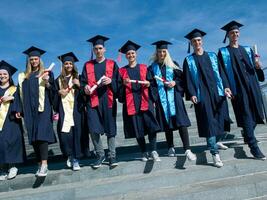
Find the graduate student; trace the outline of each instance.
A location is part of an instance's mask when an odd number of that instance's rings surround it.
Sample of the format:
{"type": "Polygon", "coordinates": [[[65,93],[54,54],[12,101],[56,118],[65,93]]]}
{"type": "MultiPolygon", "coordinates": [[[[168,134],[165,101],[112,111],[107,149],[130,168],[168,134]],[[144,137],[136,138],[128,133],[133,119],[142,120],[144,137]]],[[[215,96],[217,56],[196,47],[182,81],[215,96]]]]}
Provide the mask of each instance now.
{"type": "Polygon", "coordinates": [[[17,110],[17,106],[20,106],[20,102],[19,97],[17,92],[17,88],[14,84],[12,79],[12,75],[18,70],[8,63],[3,60],[0,63],[0,180],[11,179],[15,178],[17,176],[18,170],[16,167],[16,163],[22,163],[24,160],[25,152],[23,135],[21,121],[20,117],[16,115],[17,110]],[[1,171],[1,165],[3,169],[1,171]]]}
{"type": "Polygon", "coordinates": [[[183,85],[183,74],[178,65],[175,61],[173,61],[168,50],[168,45],[171,45],[171,43],[167,41],[161,40],[151,44],[156,46],[156,51],[152,57],[152,63],[149,69],[154,79],[151,86],[155,95],[153,95],[156,107],[156,118],[159,123],[161,130],[165,132],[166,139],[168,146],[168,155],[172,157],[175,156],[175,151],[173,141],[173,131],[178,130],[182,141],[184,150],[186,155],[189,160],[195,160],[196,156],[191,152],[188,131],[187,126],[188,128],[191,124],[186,111],[183,99],[184,90],[183,85]],[[155,77],[161,78],[161,80],[155,77]]]}
{"type": "Polygon", "coordinates": [[[119,72],[121,76],[123,83],[122,87],[120,89],[119,101],[123,104],[123,114],[124,132],[125,138],[136,138],[137,141],[142,153],[142,161],[147,161],[149,157],[146,146],[145,135],[149,134],[148,135],[149,140],[151,148],[151,155],[154,161],[160,161],[159,155],[156,150],[156,133],[160,131],[160,128],[157,122],[155,117],[154,108],[151,96],[152,94],[150,90],[150,83],[153,79],[146,65],[137,63],[137,51],[141,46],[129,40],[121,47],[119,51],[125,55],[128,61],[127,65],[119,69],[119,72]]]}
{"type": "Polygon", "coordinates": [[[206,52],[203,48],[203,36],[207,34],[199,29],[194,29],[184,37],[189,40],[195,52],[186,57],[183,64],[185,79],[187,99],[189,99],[193,102],[197,120],[198,132],[200,137],[205,137],[207,141],[207,145],[213,158],[214,167],[222,167],[223,163],[220,158],[217,144],[216,143],[218,138],[224,134],[225,127],[230,127],[230,121],[226,99],[225,95],[230,96],[231,92],[225,77],[224,73],[220,71],[217,55],[212,52],[206,52]]]}
{"type": "Polygon", "coordinates": [[[243,127],[244,139],[250,148],[250,151],[254,158],[259,159],[265,160],[266,158],[259,148],[257,142],[254,132],[254,130],[257,124],[263,124],[264,116],[264,110],[263,104],[262,97],[259,85],[259,81],[264,81],[265,79],[263,70],[261,69],[261,65],[258,59],[256,59],[254,54],[250,47],[240,45],[239,42],[240,33],[240,29],[243,25],[235,21],[231,21],[220,29],[226,31],[224,43],[228,37],[229,41],[229,45],[225,47],[220,48],[218,55],[220,63],[224,70],[230,86],[232,93],[232,100],[231,100],[235,115],[238,127],[243,127]]]}
{"type": "Polygon", "coordinates": [[[116,157],[115,138],[117,131],[116,123],[117,105],[116,101],[118,90],[118,80],[119,76],[118,67],[115,61],[110,59],[106,59],[105,54],[106,49],[104,44],[109,38],[99,35],[98,35],[86,41],[93,43],[93,51],[97,59],[90,60],[85,63],[83,69],[81,77],[81,85],[84,92],[87,97],[86,105],[87,113],[87,120],[89,132],[97,155],[97,161],[91,166],[94,168],[99,168],[106,159],[104,150],[103,148],[101,136],[105,134],[107,138],[107,141],[109,153],[108,158],[110,167],[116,167],[118,164],[116,157]]]}
{"type": "Polygon", "coordinates": [[[32,145],[35,153],[38,164],[38,169],[35,176],[46,176],[48,172],[48,166],[47,162],[48,158],[48,144],[56,143],[56,140],[53,128],[52,114],[52,107],[54,92],[54,77],[52,71],[46,71],[42,60],[40,56],[46,52],[36,47],[33,46],[23,52],[23,53],[27,55],[26,68],[25,72],[20,73],[18,78],[20,95],[23,107],[22,113],[20,115],[24,117],[25,126],[27,131],[28,136],[29,144],[32,145]]]}
{"type": "Polygon", "coordinates": [[[66,163],[68,167],[72,167],[73,170],[76,171],[80,170],[79,159],[82,155],[81,148],[82,122],[83,107],[82,106],[82,96],[80,93],[80,84],[78,70],[75,64],[78,60],[74,53],[70,52],[57,57],[62,61],[61,73],[55,82],[56,93],[54,101],[55,111],[59,113],[59,120],[57,126],[57,130],[59,138],[61,149],[63,154],[68,158],[66,163]]]}

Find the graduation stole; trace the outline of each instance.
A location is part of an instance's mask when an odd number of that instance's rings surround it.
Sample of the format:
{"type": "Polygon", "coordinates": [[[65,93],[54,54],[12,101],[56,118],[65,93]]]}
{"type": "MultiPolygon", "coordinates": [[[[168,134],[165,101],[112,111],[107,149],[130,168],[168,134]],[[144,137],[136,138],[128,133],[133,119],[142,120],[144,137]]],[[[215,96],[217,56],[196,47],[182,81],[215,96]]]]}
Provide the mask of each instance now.
{"type": "MultiPolygon", "coordinates": [[[[93,60],[90,61],[86,63],[86,68],[88,83],[89,86],[91,87],[97,83],[97,81],[95,77],[94,68],[94,64],[93,60]]],[[[112,79],[113,74],[114,64],[115,64],[113,60],[106,59],[106,69],[105,76],[106,76],[112,79]]],[[[99,101],[98,97],[97,90],[93,90],[95,91],[90,95],[91,105],[92,108],[96,107],[99,105],[99,101]]],[[[113,102],[113,93],[110,85],[107,86],[108,102],[108,107],[111,108],[112,108],[113,102]]]]}
{"type": "MultiPolygon", "coordinates": [[[[236,90],[236,86],[234,76],[232,65],[230,54],[230,53],[227,47],[223,47],[219,49],[222,55],[223,61],[225,68],[229,81],[230,85],[233,95],[236,95],[237,91],[236,90]]],[[[253,66],[252,54],[251,51],[250,47],[246,46],[243,46],[245,50],[248,55],[252,66],[253,66]]]]}
{"type": "MultiPolygon", "coordinates": [[[[69,133],[72,126],[74,126],[73,109],[74,111],[74,90],[75,89],[71,88],[71,85],[73,77],[71,75],[71,77],[68,84],[70,86],[67,88],[70,88],[68,93],[65,97],[61,96],[61,100],[63,108],[64,113],[64,117],[62,129],[61,131],[65,133],[69,133]]],[[[64,90],[62,81],[59,77],[59,88],[64,90]]]]}
{"type": "MultiPolygon", "coordinates": [[[[169,122],[170,117],[176,115],[175,105],[174,98],[174,88],[168,88],[167,90],[167,94],[166,94],[163,82],[157,79],[156,78],[156,82],[158,87],[158,91],[160,99],[161,105],[162,105],[166,121],[169,122]]],[[[167,81],[173,81],[173,68],[166,66],[166,76],[164,79],[167,81]]],[[[153,74],[159,77],[162,78],[161,70],[160,69],[158,64],[157,63],[153,63],[152,66],[153,74]]]]}
{"type": "MultiPolygon", "coordinates": [[[[45,83],[42,79],[41,77],[38,78],[39,86],[39,103],[38,110],[39,112],[43,112],[44,111],[45,95],[45,83]]],[[[22,84],[25,79],[25,73],[23,72],[18,75],[18,81],[20,88],[20,96],[22,101],[23,101],[23,97],[22,84]]]]}
{"type": "MultiPolygon", "coordinates": [[[[132,91],[132,83],[128,83],[125,88],[126,96],[126,101],[127,111],[128,115],[135,115],[136,113],[135,107],[134,98],[132,91]]],[[[141,86],[141,96],[141,111],[145,111],[148,110],[149,105],[148,102],[148,88],[146,87],[142,84],[140,84],[141,86]]],[[[140,68],[140,77],[141,81],[145,81],[146,80],[147,70],[147,66],[143,64],[139,64],[140,68]]],[[[119,69],[119,72],[123,80],[124,79],[129,78],[129,76],[126,68],[124,67],[119,69]]]]}
{"type": "MultiPolygon", "coordinates": [[[[7,117],[7,115],[10,105],[10,101],[6,102],[3,102],[0,106],[0,131],[2,131],[6,117],[7,117]]],[[[5,92],[3,96],[5,97],[8,96],[13,96],[16,91],[16,86],[10,86],[5,92]]]]}
{"type": "MultiPolygon", "coordinates": [[[[224,96],[224,89],[221,77],[219,72],[219,68],[218,61],[216,54],[212,52],[207,52],[210,59],[216,82],[217,89],[219,96],[224,96]]],[[[190,55],[186,57],[186,59],[188,64],[189,70],[190,73],[192,78],[193,84],[197,91],[197,97],[198,101],[201,101],[201,97],[199,85],[199,79],[198,70],[193,55],[190,55]]]]}

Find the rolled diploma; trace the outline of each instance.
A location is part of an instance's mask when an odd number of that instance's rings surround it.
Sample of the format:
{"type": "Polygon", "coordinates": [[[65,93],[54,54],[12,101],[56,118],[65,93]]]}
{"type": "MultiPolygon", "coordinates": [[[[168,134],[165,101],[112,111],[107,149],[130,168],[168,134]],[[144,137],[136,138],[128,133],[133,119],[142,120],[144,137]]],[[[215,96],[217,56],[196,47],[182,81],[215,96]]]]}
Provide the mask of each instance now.
{"type": "Polygon", "coordinates": [[[146,84],[147,82],[148,81],[135,80],[129,80],[129,82],[134,83],[142,84],[146,84]]]}
{"type": "Polygon", "coordinates": [[[170,84],[168,83],[170,82],[166,81],[160,77],[156,75],[155,74],[154,78],[166,84],[170,84]]]}
{"type": "Polygon", "coordinates": [[[102,76],[97,82],[96,84],[91,87],[90,92],[90,93],[94,93],[92,92],[99,86],[97,85],[101,85],[99,84],[103,81],[101,80],[106,76],[102,76]]]}

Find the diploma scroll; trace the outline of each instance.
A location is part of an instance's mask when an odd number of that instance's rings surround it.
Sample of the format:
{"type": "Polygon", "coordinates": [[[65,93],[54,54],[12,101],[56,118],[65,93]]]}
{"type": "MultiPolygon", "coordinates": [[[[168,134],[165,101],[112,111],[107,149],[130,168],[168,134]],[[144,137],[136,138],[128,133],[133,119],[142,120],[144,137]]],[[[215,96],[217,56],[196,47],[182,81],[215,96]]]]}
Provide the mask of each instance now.
{"type": "Polygon", "coordinates": [[[52,71],[52,70],[55,65],[55,63],[51,63],[51,64],[48,69],[45,69],[43,73],[44,74],[39,75],[38,78],[42,77],[51,71],[52,71]]]}
{"type": "Polygon", "coordinates": [[[96,83],[96,84],[91,87],[90,91],[91,95],[97,88],[101,83],[102,81],[105,77],[106,76],[102,76],[96,83]]]}
{"type": "Polygon", "coordinates": [[[135,80],[129,80],[130,83],[145,84],[149,83],[147,81],[135,80]]]}
{"type": "Polygon", "coordinates": [[[154,78],[164,83],[164,84],[168,84],[171,83],[162,78],[156,75],[155,74],[154,78]]]}

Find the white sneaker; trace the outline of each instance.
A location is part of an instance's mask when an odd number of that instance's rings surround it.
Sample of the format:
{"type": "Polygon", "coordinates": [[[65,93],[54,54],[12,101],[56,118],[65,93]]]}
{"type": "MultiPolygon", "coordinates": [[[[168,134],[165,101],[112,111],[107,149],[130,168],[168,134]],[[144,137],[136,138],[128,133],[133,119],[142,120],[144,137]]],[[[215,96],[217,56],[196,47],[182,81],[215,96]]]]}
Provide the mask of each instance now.
{"type": "Polygon", "coordinates": [[[168,152],[168,156],[171,157],[175,157],[176,153],[174,148],[172,147],[170,148],[169,148],[168,152]]]}
{"type": "Polygon", "coordinates": [[[193,152],[192,154],[192,151],[189,149],[185,151],[185,154],[188,160],[191,161],[195,161],[196,160],[196,156],[193,152]]]}
{"type": "Polygon", "coordinates": [[[226,150],[229,148],[221,142],[218,142],[216,143],[219,149],[226,150]]]}
{"type": "Polygon", "coordinates": [[[215,166],[219,168],[223,166],[223,163],[220,158],[219,154],[214,154],[216,155],[212,155],[214,167],[215,166]]]}
{"type": "Polygon", "coordinates": [[[7,173],[2,171],[0,171],[0,181],[3,181],[7,179],[7,173]]]}
{"type": "Polygon", "coordinates": [[[151,155],[154,161],[158,162],[162,160],[160,159],[158,154],[157,151],[153,151],[152,150],[151,155]]]}
{"type": "Polygon", "coordinates": [[[38,168],[35,174],[35,176],[38,176],[39,172],[40,172],[41,164],[38,164],[38,168]]]}
{"type": "Polygon", "coordinates": [[[39,177],[46,177],[48,172],[48,166],[46,165],[41,165],[39,172],[37,175],[39,177]]]}
{"type": "Polygon", "coordinates": [[[142,159],[143,162],[147,162],[149,158],[148,157],[148,153],[146,152],[145,151],[142,155],[141,161],[142,159]]]}
{"type": "Polygon", "coordinates": [[[72,159],[70,156],[69,156],[66,162],[67,167],[71,168],[72,166],[72,161],[71,163],[72,159]]]}
{"type": "Polygon", "coordinates": [[[81,169],[79,163],[80,162],[76,159],[73,159],[72,167],[73,171],[79,171],[81,169]]]}
{"type": "Polygon", "coordinates": [[[7,176],[8,181],[9,180],[15,178],[17,176],[18,170],[16,167],[11,167],[9,170],[9,172],[7,176]]]}

